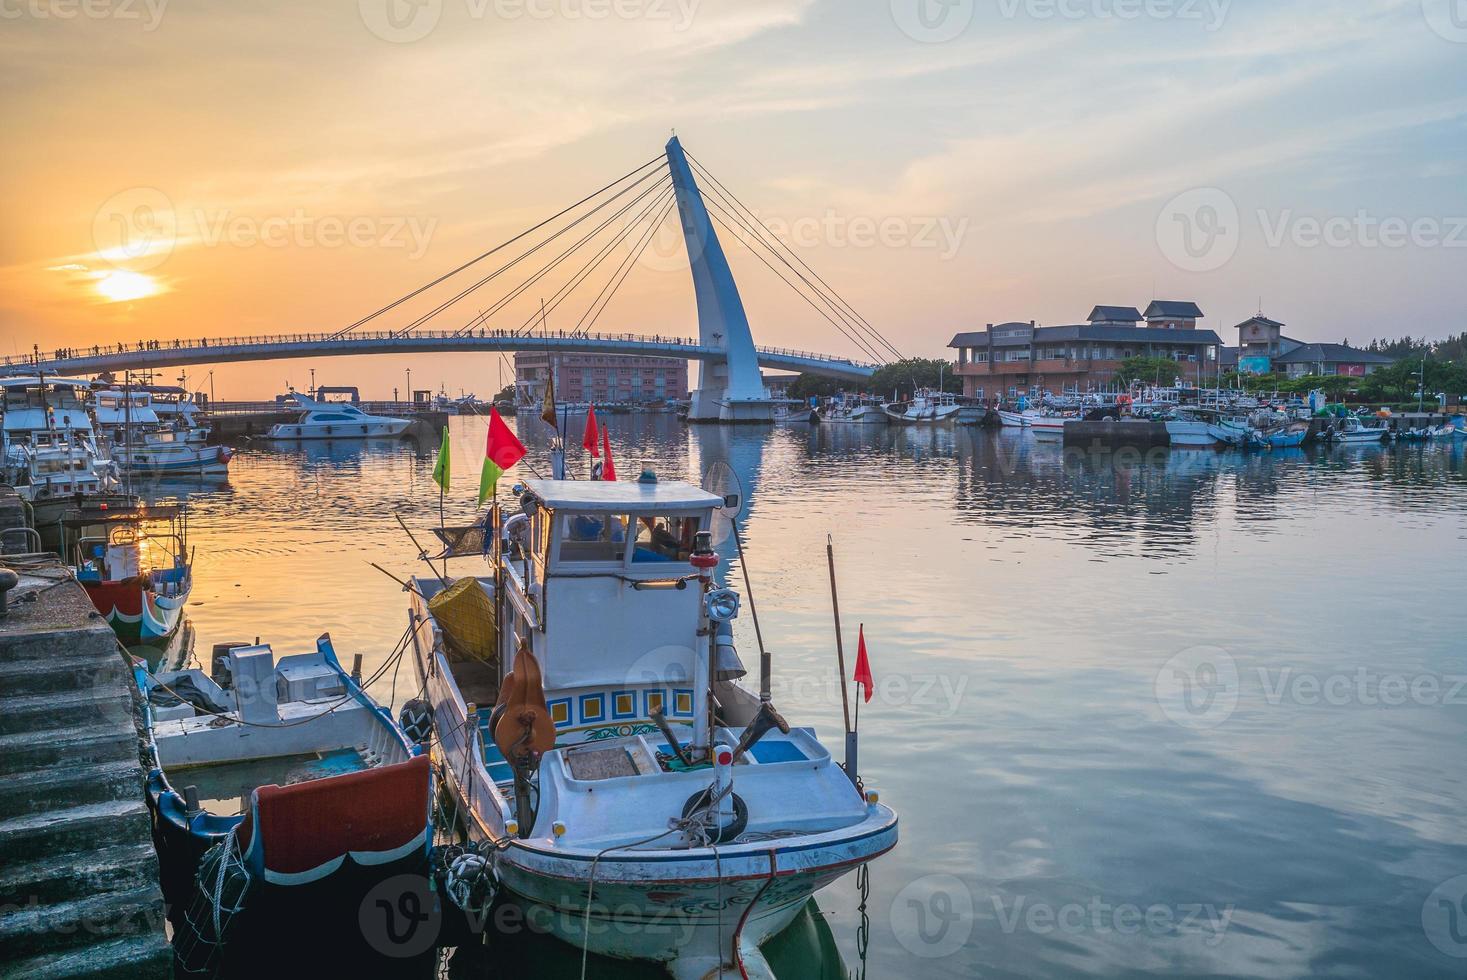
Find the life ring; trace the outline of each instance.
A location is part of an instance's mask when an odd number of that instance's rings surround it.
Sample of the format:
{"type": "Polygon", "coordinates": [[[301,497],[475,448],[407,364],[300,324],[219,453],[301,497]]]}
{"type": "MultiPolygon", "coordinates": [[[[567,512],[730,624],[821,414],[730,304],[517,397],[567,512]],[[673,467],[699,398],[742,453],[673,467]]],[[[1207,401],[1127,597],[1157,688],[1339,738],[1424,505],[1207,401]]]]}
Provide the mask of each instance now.
{"type": "MultiPolygon", "coordinates": [[[[709,828],[709,841],[713,844],[723,844],[734,840],[744,832],[748,823],[748,809],[742,798],[736,793],[730,793],[734,811],[732,819],[721,827],[709,828]]],[[[686,819],[695,812],[708,807],[712,789],[706,788],[690,796],[682,808],[682,817],[686,819]]]]}
{"type": "Polygon", "coordinates": [[[1117,397],[1117,406],[1129,406],[1134,403],[1132,398],[1129,394],[1123,393],[1117,397]]]}

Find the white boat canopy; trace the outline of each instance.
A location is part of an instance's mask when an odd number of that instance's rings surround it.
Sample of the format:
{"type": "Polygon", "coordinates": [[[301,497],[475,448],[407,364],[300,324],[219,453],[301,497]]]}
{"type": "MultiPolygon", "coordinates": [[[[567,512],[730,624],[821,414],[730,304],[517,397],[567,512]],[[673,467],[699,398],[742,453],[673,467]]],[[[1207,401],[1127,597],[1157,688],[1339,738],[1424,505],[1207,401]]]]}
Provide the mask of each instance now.
{"type": "Polygon", "coordinates": [[[527,480],[524,486],[550,509],[587,513],[613,513],[699,510],[724,506],[723,498],[681,481],[654,482],[618,481],[527,480]]]}

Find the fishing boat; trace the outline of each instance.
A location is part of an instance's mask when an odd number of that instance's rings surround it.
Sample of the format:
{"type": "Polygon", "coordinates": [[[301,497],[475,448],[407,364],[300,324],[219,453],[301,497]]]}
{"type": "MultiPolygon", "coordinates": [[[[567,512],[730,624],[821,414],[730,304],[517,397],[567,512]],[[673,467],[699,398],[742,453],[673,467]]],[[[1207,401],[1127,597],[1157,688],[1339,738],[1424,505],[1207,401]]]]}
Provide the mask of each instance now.
{"type": "Polygon", "coordinates": [[[313,936],[331,936],[322,926],[333,917],[343,920],[360,946],[359,906],[373,886],[395,875],[423,871],[431,841],[432,780],[429,759],[362,688],[358,662],[350,674],[342,667],[328,633],[320,636],[314,652],[277,658],[269,645],[220,645],[208,673],[198,668],[152,674],[138,661],[132,671],[143,701],[147,742],[147,793],[165,900],[175,925],[177,960],[188,970],[201,970],[224,942],[247,954],[256,937],[269,956],[279,955],[270,929],[311,923],[313,936]]]}
{"type": "Polygon", "coordinates": [[[1002,426],[1012,428],[1023,428],[1029,426],[1029,418],[1025,413],[999,409],[994,410],[999,419],[1002,426]]]}
{"type": "Polygon", "coordinates": [[[1227,444],[1216,422],[1201,418],[1191,413],[1175,412],[1163,421],[1171,448],[1214,448],[1227,444]]]}
{"type": "Polygon", "coordinates": [[[106,498],[119,490],[115,466],[97,438],[84,400],[91,384],[86,380],[32,376],[0,379],[0,410],[3,414],[0,431],[1,482],[8,484],[34,509],[33,526],[50,530],[67,510],[76,507],[81,500],[106,498]]]}
{"type": "Polygon", "coordinates": [[[63,523],[70,532],[72,562],[78,581],[124,645],[165,644],[178,630],[192,586],[192,554],[187,545],[187,512],[177,504],[118,508],[97,505],[69,514],[63,523]]]}
{"type": "Polygon", "coordinates": [[[801,403],[776,405],[773,410],[773,421],[780,424],[810,424],[819,420],[813,407],[801,403]]]}
{"type": "Polygon", "coordinates": [[[110,445],[113,458],[123,472],[145,476],[172,475],[220,476],[226,474],[232,455],[228,447],[207,445],[188,441],[188,432],[159,417],[150,389],[129,386],[121,389],[101,389],[93,392],[93,409],[99,430],[110,445]]]}
{"type": "Polygon", "coordinates": [[[147,390],[151,397],[154,411],[162,424],[176,433],[175,437],[188,444],[201,445],[208,441],[213,430],[200,418],[200,408],[190,393],[178,386],[148,386],[147,390]]]}
{"type": "Polygon", "coordinates": [[[1308,422],[1295,420],[1270,428],[1261,430],[1262,437],[1269,447],[1274,449],[1285,448],[1295,448],[1303,445],[1310,431],[1310,426],[1308,422]]]}
{"type": "Polygon", "coordinates": [[[645,476],[638,482],[529,481],[521,496],[521,512],[502,524],[498,508],[491,512],[491,575],[443,582],[435,578],[412,580],[413,644],[449,785],[472,839],[500,844],[495,860],[499,882],[522,902],[552,910],[547,919],[559,939],[603,956],[662,962],[675,978],[772,975],[758,947],[795,919],[812,893],[888,851],[897,842],[897,816],[834,760],[813,729],[788,725],[768,699],[768,659],[761,656],[761,693],[745,689],[731,628],[740,608],[739,594],[715,584],[714,524],[737,510],[739,497],[645,476]],[[464,641],[465,624],[496,625],[488,644],[464,641]],[[451,615],[463,601],[488,611],[451,615]]]}
{"type": "Polygon", "coordinates": [[[367,437],[394,437],[402,434],[412,423],[405,419],[367,414],[353,404],[342,402],[325,402],[297,392],[286,397],[286,401],[302,413],[294,422],[274,424],[266,433],[266,438],[277,440],[345,439],[367,437]]]}
{"type": "Polygon", "coordinates": [[[889,404],[885,410],[889,420],[903,424],[938,424],[950,421],[959,413],[960,406],[953,393],[919,388],[910,402],[889,404]]]}
{"type": "Polygon", "coordinates": [[[884,405],[880,400],[873,397],[844,395],[827,401],[819,410],[819,417],[821,424],[836,424],[885,425],[889,422],[884,405]]]}
{"type": "Polygon", "coordinates": [[[1390,440],[1390,430],[1383,426],[1365,426],[1357,416],[1349,415],[1341,419],[1329,432],[1329,438],[1338,444],[1349,445],[1360,445],[1379,444],[1390,440]]]}

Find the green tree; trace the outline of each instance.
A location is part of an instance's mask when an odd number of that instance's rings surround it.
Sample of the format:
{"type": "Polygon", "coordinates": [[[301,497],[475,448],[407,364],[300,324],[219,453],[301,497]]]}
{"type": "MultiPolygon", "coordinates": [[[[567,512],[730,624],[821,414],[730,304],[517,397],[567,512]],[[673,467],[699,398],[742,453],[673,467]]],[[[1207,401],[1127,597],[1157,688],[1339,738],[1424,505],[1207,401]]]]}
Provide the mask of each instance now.
{"type": "Polygon", "coordinates": [[[957,393],[962,391],[962,379],[954,373],[954,363],[941,359],[910,358],[890,363],[878,369],[861,387],[884,396],[895,391],[899,400],[911,397],[915,388],[938,389],[940,377],[942,390],[957,393]]]}
{"type": "Polygon", "coordinates": [[[807,373],[802,373],[789,384],[788,391],[789,397],[803,401],[811,397],[829,397],[841,392],[843,385],[839,380],[807,373]]]}
{"type": "Polygon", "coordinates": [[[1152,384],[1164,386],[1174,385],[1183,372],[1183,365],[1169,358],[1160,358],[1136,356],[1124,360],[1115,375],[1116,382],[1123,385],[1129,385],[1133,383],[1152,384]]]}
{"type": "Polygon", "coordinates": [[[492,401],[495,403],[506,402],[513,404],[515,403],[516,387],[514,383],[510,383],[500,390],[494,397],[492,401]]]}

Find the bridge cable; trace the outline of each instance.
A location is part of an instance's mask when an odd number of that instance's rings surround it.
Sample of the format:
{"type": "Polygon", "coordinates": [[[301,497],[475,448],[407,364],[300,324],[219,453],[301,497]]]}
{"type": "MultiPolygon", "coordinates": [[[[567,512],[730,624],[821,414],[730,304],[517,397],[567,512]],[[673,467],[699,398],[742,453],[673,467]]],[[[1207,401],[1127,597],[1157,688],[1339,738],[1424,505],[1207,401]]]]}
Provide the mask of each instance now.
{"type": "MultiPolygon", "coordinates": [[[[415,329],[467,296],[575,226],[645,180],[645,176],[610,199],[527,251],[461,291],[457,294],[393,333],[400,336],[415,329]]],[[[666,177],[655,182],[635,198],[614,212],[587,235],[564,251],[548,268],[553,268],[563,258],[600,233],[626,211],[647,195],[656,191],[666,177]]],[[[491,314],[518,295],[548,269],[542,271],[508,297],[490,309],[491,314]]],[[[455,333],[462,333],[465,328],[461,328],[455,333]]]]}
{"type": "Polygon", "coordinates": [[[735,240],[742,244],[757,258],[831,324],[844,336],[862,350],[864,354],[880,362],[883,358],[871,345],[834,318],[793,282],[787,278],[759,252],[755,250],[733,225],[723,217],[724,209],[716,202],[704,200],[706,204],[712,205],[710,215],[733,236],[735,240]]]}
{"type": "MultiPolygon", "coordinates": [[[[797,276],[834,312],[855,331],[868,337],[878,345],[883,346],[899,359],[903,356],[873,327],[867,322],[781,239],[774,235],[755,214],[735,198],[739,207],[750,216],[746,219],[737,213],[729,214],[733,207],[723,195],[732,196],[721,184],[699,164],[698,169],[715,187],[713,192],[725,207],[725,213],[748,230],[783,264],[797,276]],[[826,288],[823,292],[785,258],[783,253],[788,253],[826,288]]],[[[887,360],[885,354],[876,353],[877,361],[887,360]]]]}
{"type": "MultiPolygon", "coordinates": [[[[580,241],[561,252],[557,257],[524,282],[520,283],[508,293],[497,301],[490,305],[489,310],[482,311],[467,324],[459,333],[471,332],[477,324],[487,323],[489,318],[523,295],[525,291],[545,277],[557,266],[568,258],[583,245],[598,235],[627,210],[636,204],[649,194],[657,194],[653,201],[625,227],[606,245],[600,245],[599,254],[604,258],[604,253],[615,246],[628,232],[629,228],[640,222],[648,211],[655,210],[667,190],[665,183],[659,182],[647,189],[634,200],[630,201],[588,235],[580,241]]],[[[509,332],[509,336],[518,337],[527,332],[528,327],[533,326],[535,318],[540,317],[540,310],[532,313],[527,321],[509,332]]],[[[599,261],[596,257],[592,261],[599,261]]]]}
{"type": "Polygon", "coordinates": [[[330,335],[330,339],[334,339],[393,309],[401,304],[536,231],[590,201],[630,177],[649,167],[665,161],[665,155],[660,155],[639,166],[561,211],[508,240],[368,315],[330,335]]]}
{"type": "MultiPolygon", "coordinates": [[[[652,205],[595,256],[573,276],[572,280],[563,286],[554,294],[543,312],[547,314],[557,308],[579,285],[585,281],[611,252],[647,214],[661,206],[663,198],[659,196],[652,205]]],[[[543,319],[542,312],[536,311],[513,335],[518,336],[525,334],[533,327],[535,320],[543,319]]],[[[668,189],[667,194],[673,193],[668,189]]]]}
{"type": "Polygon", "coordinates": [[[663,209],[650,224],[641,239],[601,291],[577,324],[577,329],[582,336],[588,335],[595,322],[608,306],[646,248],[676,203],[675,192],[663,209]],[[595,309],[603,294],[606,301],[601,302],[600,309],[595,309]],[[581,323],[586,321],[586,316],[590,316],[590,320],[581,330],[581,323]]]}
{"type": "Polygon", "coordinates": [[[689,153],[687,155],[701,174],[709,180],[720,194],[733,202],[754,221],[760,231],[775,242],[818,281],[849,313],[852,318],[859,322],[873,338],[900,360],[903,356],[881,333],[862,316],[832,287],[792,249],[781,239],[773,234],[741,200],[740,200],[699,161],[689,153]]]}

